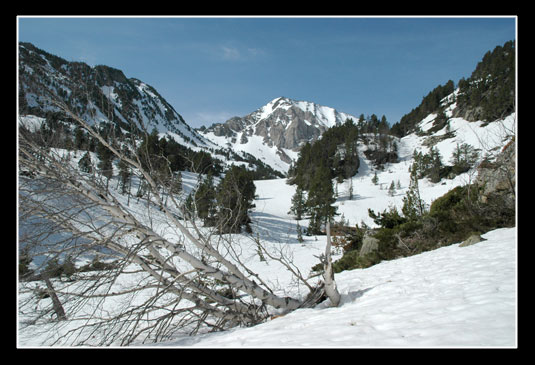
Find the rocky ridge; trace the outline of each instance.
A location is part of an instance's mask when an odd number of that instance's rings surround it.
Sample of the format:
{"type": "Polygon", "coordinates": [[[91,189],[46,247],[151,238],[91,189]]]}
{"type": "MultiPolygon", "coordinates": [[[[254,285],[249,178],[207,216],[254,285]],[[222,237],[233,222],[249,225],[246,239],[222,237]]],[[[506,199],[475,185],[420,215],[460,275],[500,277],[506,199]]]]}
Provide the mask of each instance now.
{"type": "Polygon", "coordinates": [[[257,136],[261,138],[261,143],[275,154],[285,166],[280,169],[285,171],[293,159],[297,155],[291,152],[297,152],[302,144],[316,140],[330,127],[341,124],[349,118],[357,121],[356,117],[316,103],[304,101],[298,101],[284,97],[278,97],[255,111],[243,117],[234,117],[223,123],[217,123],[205,129],[199,131],[204,137],[219,145],[230,146],[235,150],[242,149],[251,142],[252,137],[257,136]]]}
{"type": "Polygon", "coordinates": [[[59,108],[55,106],[50,95],[62,100],[75,112],[90,123],[110,122],[121,128],[126,132],[151,132],[154,128],[160,133],[171,132],[179,143],[189,146],[207,146],[211,144],[185,122],[181,115],[151,86],[135,78],[127,78],[122,71],[108,66],[100,65],[92,67],[82,62],[71,62],[46,52],[29,43],[19,43],[19,114],[45,117],[51,113],[59,112],[59,108]]]}
{"type": "Polygon", "coordinates": [[[217,123],[204,130],[203,134],[207,136],[211,133],[215,136],[224,136],[230,139],[235,138],[241,133],[240,143],[246,143],[249,137],[254,135],[261,136],[267,146],[293,150],[297,151],[302,143],[315,140],[326,130],[334,125],[342,123],[348,118],[358,119],[351,115],[339,112],[335,109],[310,102],[298,101],[283,97],[278,97],[257,110],[243,117],[234,117],[223,123],[217,123]]]}

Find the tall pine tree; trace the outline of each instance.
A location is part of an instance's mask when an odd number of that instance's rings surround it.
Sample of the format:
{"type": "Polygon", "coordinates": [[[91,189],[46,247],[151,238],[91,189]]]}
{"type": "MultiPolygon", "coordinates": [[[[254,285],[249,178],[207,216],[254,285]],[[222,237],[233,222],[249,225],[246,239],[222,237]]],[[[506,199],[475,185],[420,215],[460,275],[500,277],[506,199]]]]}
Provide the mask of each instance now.
{"type": "Polygon", "coordinates": [[[248,212],[254,206],[252,203],[254,199],[256,188],[253,181],[252,174],[243,167],[238,167],[233,165],[225,175],[218,188],[217,196],[217,200],[219,208],[219,228],[222,233],[240,233],[242,228],[245,224],[246,232],[250,233],[251,229],[249,225],[251,221],[248,212]]]}
{"type": "Polygon", "coordinates": [[[403,204],[402,211],[406,219],[416,220],[420,217],[425,213],[425,202],[421,199],[418,180],[418,172],[417,165],[413,164],[410,169],[411,171],[409,189],[403,199],[403,204]]]}
{"type": "Polygon", "coordinates": [[[296,220],[298,221],[302,219],[304,214],[305,214],[307,209],[306,204],[305,197],[303,189],[298,186],[295,193],[292,197],[291,202],[292,204],[289,212],[287,213],[294,215],[296,220]]]}
{"type": "Polygon", "coordinates": [[[210,173],[203,181],[200,185],[195,193],[194,199],[195,205],[195,210],[197,214],[198,218],[202,219],[204,226],[214,226],[216,222],[217,205],[216,196],[216,190],[214,184],[213,178],[210,173]]]}
{"type": "Polygon", "coordinates": [[[323,164],[318,166],[312,179],[306,203],[310,216],[310,219],[308,231],[309,234],[322,234],[321,226],[334,216],[337,208],[331,205],[336,201],[332,183],[330,169],[325,165],[323,164]]]}

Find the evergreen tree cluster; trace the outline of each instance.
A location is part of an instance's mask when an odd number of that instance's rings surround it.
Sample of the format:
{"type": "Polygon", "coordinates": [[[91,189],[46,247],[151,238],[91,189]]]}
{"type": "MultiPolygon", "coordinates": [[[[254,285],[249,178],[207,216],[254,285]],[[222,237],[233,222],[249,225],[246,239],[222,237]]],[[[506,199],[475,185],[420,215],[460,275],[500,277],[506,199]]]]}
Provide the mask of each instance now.
{"type": "Polygon", "coordinates": [[[413,155],[413,164],[411,167],[411,175],[414,169],[415,176],[419,179],[426,177],[433,183],[437,183],[443,178],[452,178],[462,173],[469,171],[475,164],[479,157],[479,151],[467,143],[457,144],[453,151],[449,166],[442,161],[442,156],[436,147],[431,147],[430,151],[425,154],[420,151],[414,150],[413,155]]]}
{"type": "Polygon", "coordinates": [[[203,174],[219,175],[224,170],[219,160],[213,159],[211,155],[204,151],[194,151],[180,144],[168,137],[159,137],[157,132],[154,128],[150,135],[145,135],[137,151],[141,158],[141,162],[144,168],[164,174],[169,170],[173,172],[180,171],[190,171],[203,174]]]}
{"type": "MultiPolygon", "coordinates": [[[[479,120],[490,122],[508,115],[515,110],[515,41],[507,41],[503,46],[498,46],[492,51],[488,51],[484,56],[468,79],[462,78],[458,83],[459,92],[456,97],[456,107],[453,114],[472,121],[479,120]]],[[[449,80],[446,84],[438,86],[423,98],[421,104],[402,117],[399,122],[392,125],[391,132],[398,137],[402,137],[414,131],[416,125],[431,113],[436,113],[437,117],[434,123],[436,130],[443,128],[447,121],[441,101],[445,97],[453,93],[455,86],[453,81],[449,80]]]]}
{"type": "Polygon", "coordinates": [[[386,118],[383,114],[380,120],[374,113],[366,118],[361,114],[358,121],[357,126],[358,133],[360,138],[368,147],[364,152],[366,156],[374,165],[377,169],[383,169],[385,163],[394,163],[398,161],[397,146],[394,137],[391,136],[390,128],[386,118]]]}
{"type": "MultiPolygon", "coordinates": [[[[307,234],[322,234],[322,224],[334,217],[337,209],[331,205],[336,201],[336,193],[332,182],[334,178],[339,184],[357,173],[360,163],[358,151],[358,142],[361,141],[369,145],[365,155],[380,169],[386,162],[397,162],[397,146],[394,139],[390,134],[389,126],[385,116],[380,119],[374,114],[366,118],[362,114],[356,124],[351,118],[341,125],[334,126],[324,132],[321,138],[311,143],[307,143],[301,148],[298,159],[290,168],[288,175],[288,183],[296,186],[296,193],[292,200],[292,206],[289,213],[294,215],[298,221],[305,216],[310,219],[307,234]]],[[[353,195],[352,184],[349,189],[351,200],[353,195]]]]}
{"type": "Polygon", "coordinates": [[[357,140],[359,136],[359,128],[351,119],[347,119],[345,123],[333,127],[324,132],[321,138],[311,143],[308,142],[301,148],[297,162],[290,167],[288,174],[288,181],[291,185],[295,184],[303,190],[310,190],[311,183],[318,170],[324,169],[328,172],[319,171],[318,175],[329,175],[330,179],[336,178],[342,180],[351,177],[357,172],[359,165],[359,159],[357,147],[357,140]]]}
{"type": "Polygon", "coordinates": [[[197,189],[187,198],[186,205],[186,213],[195,215],[202,220],[205,227],[217,227],[219,233],[240,233],[243,226],[247,232],[251,233],[249,210],[254,207],[253,201],[255,197],[256,188],[253,179],[253,173],[240,166],[233,165],[226,173],[224,177],[216,187],[212,174],[208,174],[201,183],[197,189]]]}
{"type": "Polygon", "coordinates": [[[513,41],[508,41],[502,46],[497,46],[492,52],[488,51],[483,58],[478,64],[469,79],[461,79],[458,84],[460,91],[457,100],[458,107],[461,109],[475,110],[477,107],[481,110],[474,115],[475,118],[489,122],[500,118],[514,111],[515,105],[515,45],[513,41]]]}
{"type": "Polygon", "coordinates": [[[450,80],[444,85],[439,85],[424,97],[420,105],[412,110],[401,118],[400,121],[392,125],[391,133],[399,137],[402,137],[414,130],[415,126],[431,113],[439,111],[440,115],[442,111],[440,110],[441,104],[441,100],[445,97],[451,94],[454,90],[454,82],[450,80]]]}
{"type": "Polygon", "coordinates": [[[424,177],[428,177],[431,182],[436,183],[440,181],[449,171],[449,169],[444,167],[440,153],[436,147],[432,147],[429,152],[430,153],[424,154],[421,152],[415,150],[413,153],[413,164],[411,168],[411,174],[414,173],[417,178],[420,179],[424,177]]]}
{"type": "Polygon", "coordinates": [[[340,181],[352,176],[357,172],[359,165],[359,157],[357,147],[357,141],[359,134],[358,126],[354,124],[353,120],[349,119],[345,123],[331,128],[324,132],[321,138],[311,144],[307,142],[300,150],[298,160],[290,169],[288,173],[288,183],[297,185],[296,193],[292,199],[292,207],[290,211],[299,220],[306,215],[310,218],[307,234],[322,234],[322,225],[332,218],[336,212],[336,208],[332,205],[336,200],[332,182],[335,178],[340,181]]]}

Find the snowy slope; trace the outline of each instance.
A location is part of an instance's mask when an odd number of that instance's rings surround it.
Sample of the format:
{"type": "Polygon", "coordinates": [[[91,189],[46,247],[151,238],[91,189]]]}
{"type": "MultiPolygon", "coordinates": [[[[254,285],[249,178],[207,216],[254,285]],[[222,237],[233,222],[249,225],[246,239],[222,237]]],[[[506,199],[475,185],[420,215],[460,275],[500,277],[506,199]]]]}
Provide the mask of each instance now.
{"type": "MultiPolygon", "coordinates": [[[[155,345],[178,347],[380,347],[515,347],[517,342],[517,279],[516,228],[495,230],[482,236],[487,240],[472,246],[461,248],[456,244],[407,258],[384,262],[369,268],[337,273],[335,278],[342,296],[342,305],[336,308],[329,308],[328,301],[310,309],[301,309],[250,328],[236,328],[223,333],[203,334],[193,337],[178,333],[174,339],[155,345]]],[[[295,220],[287,214],[295,187],[286,184],[284,179],[256,181],[257,191],[256,207],[252,214],[254,235],[260,237],[269,250],[284,252],[306,276],[325,248],[325,236],[306,237],[303,244],[296,243],[295,220]]],[[[255,243],[245,235],[236,235],[236,242],[240,247],[242,260],[265,281],[270,283],[282,294],[302,297],[307,291],[303,285],[298,285],[279,263],[261,261],[256,253],[255,243]]],[[[45,346],[56,338],[48,323],[22,328],[19,333],[19,346],[45,346]]],[[[366,206],[362,203],[357,206],[364,211],[369,207],[377,208],[383,203],[381,195],[374,197],[369,195],[366,206]]],[[[193,174],[184,173],[184,189],[187,194],[195,185],[197,177],[193,174]]],[[[137,215],[145,214],[144,203],[133,200],[130,207],[137,215]]],[[[155,229],[161,224],[169,229],[160,213],[154,211],[153,222],[155,229]]],[[[125,275],[119,279],[117,285],[133,285],[137,279],[125,275]]],[[[113,300],[107,304],[111,309],[116,305],[113,300]]],[[[169,231],[169,238],[178,233],[169,231]]],[[[339,253],[333,256],[334,261],[340,257],[339,253]]],[[[31,317],[31,308],[27,308],[28,314],[31,317]]],[[[137,346],[149,346],[140,342],[137,346]]],[[[69,330],[68,324],[62,331],[69,330]]]]}
{"type": "Polygon", "coordinates": [[[251,328],[240,328],[224,332],[177,339],[169,342],[159,344],[159,346],[186,346],[227,348],[256,347],[322,347],[514,347],[517,343],[516,229],[497,229],[482,236],[488,240],[472,246],[462,248],[457,244],[414,256],[381,263],[373,267],[343,272],[335,276],[342,296],[342,304],[336,308],[329,307],[328,302],[311,309],[302,309],[251,328]]]}
{"type": "MultiPolygon", "coordinates": [[[[456,244],[407,258],[384,262],[369,268],[338,273],[335,278],[342,297],[342,306],[330,309],[327,301],[312,309],[302,309],[251,328],[237,328],[224,333],[206,334],[190,337],[177,333],[175,339],[158,345],[162,346],[237,347],[514,347],[517,343],[517,237],[515,228],[494,230],[482,236],[488,240],[463,248],[456,244]]],[[[295,186],[287,185],[285,179],[255,181],[257,197],[252,215],[254,238],[259,237],[270,250],[284,252],[306,276],[325,248],[325,236],[306,236],[303,244],[297,243],[296,222],[288,213],[295,186]]],[[[413,149],[428,152],[424,143],[430,136],[411,134],[399,140],[400,163],[386,165],[384,171],[377,171],[380,184],[375,185],[370,181],[375,171],[362,152],[359,173],[352,178],[354,199],[348,200],[349,179],[338,185],[338,210],[352,225],[363,221],[370,226],[375,226],[367,214],[368,207],[378,212],[394,205],[400,208],[409,182],[409,169],[413,149]],[[386,190],[391,182],[399,180],[401,187],[392,198],[386,190]]],[[[470,123],[456,118],[451,120],[450,130],[455,131],[455,136],[436,143],[444,162],[448,161],[456,144],[466,142],[482,149],[482,155],[495,153],[503,143],[503,136],[515,128],[515,115],[510,115],[501,122],[485,125],[479,122],[470,123]]],[[[244,234],[235,237],[243,259],[262,279],[275,287],[277,294],[301,297],[307,294],[307,288],[295,282],[279,263],[260,261],[254,240],[244,234]]],[[[426,178],[419,181],[422,197],[428,204],[454,187],[468,183],[474,178],[474,171],[432,185],[426,178]]],[[[48,346],[55,337],[49,323],[19,328],[19,346],[48,346]]],[[[178,239],[179,232],[170,229],[162,213],[153,212],[151,218],[155,230],[164,230],[167,238],[178,239]]],[[[183,173],[184,193],[189,193],[198,180],[195,174],[183,173]]],[[[134,214],[141,217],[147,214],[143,201],[131,200],[130,206],[134,214]]],[[[19,314],[19,321],[31,320],[33,306],[23,308],[24,315],[19,314]]],[[[117,285],[133,285],[136,279],[126,275],[118,280],[117,285]]],[[[427,129],[435,116],[431,115],[420,123],[421,130],[427,129]]],[[[35,128],[43,121],[38,118],[30,118],[26,121],[35,128]]],[[[112,300],[105,304],[113,309],[117,304],[112,300]]],[[[336,252],[333,261],[341,257],[341,252],[336,252]]],[[[302,220],[301,227],[309,223],[302,220]]]]}
{"type": "MultiPolygon", "coordinates": [[[[310,309],[301,309],[250,328],[237,328],[221,333],[203,334],[193,337],[178,333],[174,339],[154,346],[235,348],[248,347],[472,347],[514,347],[517,342],[517,279],[516,228],[495,230],[482,236],[488,240],[463,248],[456,244],[414,256],[381,263],[372,267],[338,273],[335,278],[342,297],[342,304],[336,308],[329,308],[328,301],[310,309]]],[[[295,222],[287,213],[294,187],[286,184],[284,179],[256,181],[257,191],[256,208],[252,215],[254,223],[253,230],[270,250],[282,250],[305,275],[317,261],[325,246],[325,236],[306,237],[303,244],[296,243],[295,222]]],[[[306,289],[293,281],[287,271],[275,262],[263,262],[259,258],[253,241],[243,235],[235,241],[240,244],[241,255],[250,268],[282,293],[298,297],[306,294],[306,289]]],[[[19,333],[19,345],[32,347],[46,345],[56,337],[48,324],[26,328],[19,333]]],[[[190,191],[196,180],[194,174],[184,174],[185,190],[190,191]]],[[[119,280],[118,285],[132,285],[136,280],[126,275],[119,280]]],[[[131,206],[133,210],[143,211],[143,203],[131,206]]],[[[155,225],[161,218],[156,214],[152,217],[155,225]]],[[[152,346],[138,342],[137,346],[152,346]]],[[[333,259],[340,258],[339,252],[333,259]]]]}
{"type": "MultiPolygon", "coordinates": [[[[363,221],[371,227],[375,226],[366,209],[370,208],[377,212],[381,212],[393,205],[400,211],[403,204],[402,200],[408,190],[410,179],[409,169],[412,163],[412,156],[414,149],[428,154],[430,147],[424,144],[431,138],[445,135],[445,128],[429,136],[419,136],[415,133],[410,134],[398,140],[399,163],[392,163],[386,164],[384,170],[374,170],[373,166],[360,151],[360,165],[358,173],[352,179],[354,200],[349,200],[350,180],[346,180],[337,186],[338,198],[336,204],[340,213],[353,224],[363,221]],[[393,180],[396,185],[399,180],[401,188],[396,190],[394,196],[388,195],[388,189],[393,180]],[[377,185],[372,184],[371,180],[376,171],[379,181],[377,185]]],[[[442,157],[443,164],[450,164],[452,153],[458,144],[467,143],[480,150],[480,161],[487,156],[492,157],[506,144],[507,138],[516,128],[516,117],[514,113],[501,120],[488,124],[481,122],[469,122],[460,118],[452,118],[450,122],[450,131],[454,133],[454,137],[441,140],[434,145],[442,157]]],[[[422,199],[428,204],[452,189],[466,184],[475,179],[477,172],[473,169],[452,179],[444,179],[437,183],[431,183],[427,178],[419,179],[419,185],[422,199]]],[[[435,119],[433,114],[421,121],[420,126],[424,128],[435,119]]]]}
{"type": "MultiPolygon", "coordinates": [[[[275,146],[270,146],[263,141],[263,137],[255,135],[247,137],[247,142],[243,143],[232,143],[224,136],[216,136],[213,132],[209,132],[202,135],[206,140],[221,148],[229,148],[236,153],[245,152],[254,156],[275,170],[284,174],[288,171],[290,164],[282,160],[280,156],[284,154],[292,159],[297,160],[298,156],[297,152],[287,149],[282,149],[275,146]]],[[[236,140],[240,141],[245,132],[239,132],[237,135],[236,140]]]]}
{"type": "MultiPolygon", "coordinates": [[[[461,248],[456,244],[414,256],[381,263],[370,268],[343,272],[336,275],[337,284],[342,295],[342,306],[329,309],[328,301],[312,309],[302,309],[251,328],[241,328],[222,333],[200,335],[194,338],[184,337],[159,345],[165,346],[224,347],[428,347],[515,347],[517,343],[517,235],[515,227],[488,232],[482,237],[487,240],[475,245],[461,248]]],[[[353,224],[362,222],[374,226],[367,213],[369,207],[379,212],[393,205],[400,208],[409,182],[409,168],[413,150],[429,151],[423,144],[430,136],[411,134],[399,140],[400,163],[387,165],[384,171],[378,171],[379,185],[372,185],[373,168],[361,153],[361,168],[353,180],[354,200],[348,200],[348,180],[339,185],[338,211],[353,224]],[[400,180],[401,187],[392,198],[386,191],[390,182],[400,180]]],[[[295,244],[295,222],[287,213],[290,207],[289,197],[295,192],[295,188],[286,184],[284,180],[256,181],[258,198],[254,219],[257,224],[256,230],[271,242],[288,242],[300,268],[304,271],[318,262],[304,248],[318,255],[325,242],[325,237],[305,237],[304,245],[295,244]]],[[[497,152],[503,145],[505,136],[515,129],[516,121],[514,114],[496,123],[469,122],[455,117],[450,122],[450,132],[455,132],[453,137],[434,144],[447,164],[457,143],[468,143],[480,149],[482,157],[497,152]]],[[[472,180],[476,172],[472,171],[434,185],[426,179],[419,180],[422,197],[428,204],[456,186],[463,185],[472,180]]],[[[429,128],[435,116],[431,115],[420,124],[422,130],[429,128]]],[[[445,134],[443,129],[433,136],[445,134]]]]}

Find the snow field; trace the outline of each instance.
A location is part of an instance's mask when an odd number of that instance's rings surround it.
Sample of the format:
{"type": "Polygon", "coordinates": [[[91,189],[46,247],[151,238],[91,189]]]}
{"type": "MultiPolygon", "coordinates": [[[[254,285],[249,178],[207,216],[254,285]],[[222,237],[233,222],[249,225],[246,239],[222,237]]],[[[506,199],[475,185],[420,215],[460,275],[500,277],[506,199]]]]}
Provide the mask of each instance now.
{"type": "Polygon", "coordinates": [[[301,309],[251,328],[239,328],[222,333],[206,334],[191,338],[183,338],[158,345],[164,346],[227,347],[406,347],[514,347],[516,343],[516,287],[516,228],[497,229],[482,236],[488,240],[468,247],[461,247],[457,244],[410,257],[384,262],[366,269],[359,269],[336,274],[336,281],[342,296],[342,304],[336,308],[329,307],[328,301],[310,309],[301,309]]]}
{"type": "MultiPolygon", "coordinates": [[[[381,263],[369,268],[336,273],[336,281],[342,296],[342,306],[329,309],[328,301],[312,309],[302,309],[252,328],[234,329],[225,333],[200,335],[195,338],[183,338],[160,345],[173,346],[225,347],[511,347],[516,345],[517,304],[516,259],[516,228],[494,230],[482,236],[488,240],[472,246],[460,248],[457,244],[411,257],[381,263]]],[[[361,152],[361,166],[357,175],[353,177],[353,200],[349,200],[349,184],[347,180],[338,186],[338,212],[353,225],[362,222],[374,226],[367,212],[368,207],[378,212],[395,205],[399,210],[410,181],[409,168],[414,148],[427,152],[421,143],[426,139],[413,134],[399,140],[400,163],[387,165],[383,171],[377,171],[379,185],[371,184],[374,169],[361,152]],[[388,185],[399,180],[402,187],[392,197],[388,195],[388,185]]],[[[254,215],[258,223],[256,228],[264,228],[264,237],[271,241],[277,231],[280,242],[284,224],[291,226],[297,223],[287,214],[295,187],[287,185],[284,180],[256,181],[258,198],[254,215]]],[[[437,144],[444,163],[448,162],[457,143],[470,143],[487,154],[502,144],[503,129],[513,129],[516,121],[513,114],[500,124],[485,125],[454,119],[452,125],[456,138],[443,140],[437,144]]],[[[470,172],[434,185],[424,178],[419,181],[422,197],[428,204],[455,187],[466,184],[473,179],[474,172],[470,172]]],[[[305,243],[291,245],[299,267],[304,271],[316,263],[313,255],[305,254],[304,248],[314,249],[319,255],[325,242],[323,237],[305,237],[305,243]]],[[[305,228],[309,221],[302,220],[299,224],[305,228]]]]}
{"type": "MultiPolygon", "coordinates": [[[[347,271],[334,275],[343,300],[339,307],[330,309],[328,301],[310,309],[301,309],[251,328],[238,328],[222,333],[202,334],[191,338],[177,333],[176,339],[156,345],[178,347],[193,346],[208,347],[515,347],[517,338],[516,228],[494,230],[482,236],[488,240],[462,249],[456,244],[415,256],[384,262],[366,269],[347,271]]],[[[253,236],[236,235],[234,248],[243,262],[266,282],[275,287],[277,295],[305,296],[308,288],[294,280],[280,263],[261,261],[254,239],[259,238],[272,253],[284,253],[306,278],[325,247],[325,236],[304,236],[304,244],[297,243],[296,222],[288,213],[295,187],[286,184],[286,179],[255,181],[258,196],[252,215],[253,236]]],[[[357,175],[353,177],[353,200],[348,199],[348,180],[338,185],[338,211],[352,225],[363,222],[374,227],[367,211],[368,207],[380,213],[391,206],[400,208],[409,183],[409,169],[414,148],[425,149],[420,145],[425,138],[410,134],[399,141],[400,164],[387,164],[383,171],[376,171],[381,185],[372,185],[373,168],[361,153],[361,166],[357,175]],[[388,194],[388,185],[399,180],[401,187],[392,198],[388,194]]],[[[465,131],[436,145],[446,163],[456,143],[462,141],[481,141],[486,130],[491,137],[501,133],[476,124],[454,120],[453,127],[465,131]]],[[[181,233],[169,226],[161,212],[153,211],[148,217],[145,203],[132,198],[128,209],[136,216],[150,219],[151,226],[171,241],[184,242],[181,233]]],[[[48,322],[19,329],[19,346],[48,346],[56,335],[48,322]]],[[[428,204],[456,186],[468,183],[472,175],[464,174],[434,185],[425,179],[419,181],[422,197],[428,204]]],[[[198,175],[183,172],[184,194],[188,194],[197,182],[198,175]]],[[[120,286],[136,285],[136,278],[126,275],[117,281],[120,286]]],[[[110,299],[102,310],[115,307],[114,301],[110,299]]],[[[514,116],[506,118],[507,125],[514,126],[514,116]]],[[[116,194],[117,198],[126,206],[126,197],[116,194]]],[[[27,316],[19,314],[19,321],[28,320],[27,316]]],[[[303,220],[299,224],[305,228],[309,221],[303,220]]],[[[88,308],[85,312],[90,315],[95,308],[88,308]]],[[[342,255],[338,252],[332,259],[336,260],[342,255]]],[[[117,184],[114,180],[110,185],[113,190],[117,184]]],[[[135,195],[136,183],[131,190],[135,195]]],[[[36,127],[40,121],[32,120],[36,127]]]]}

